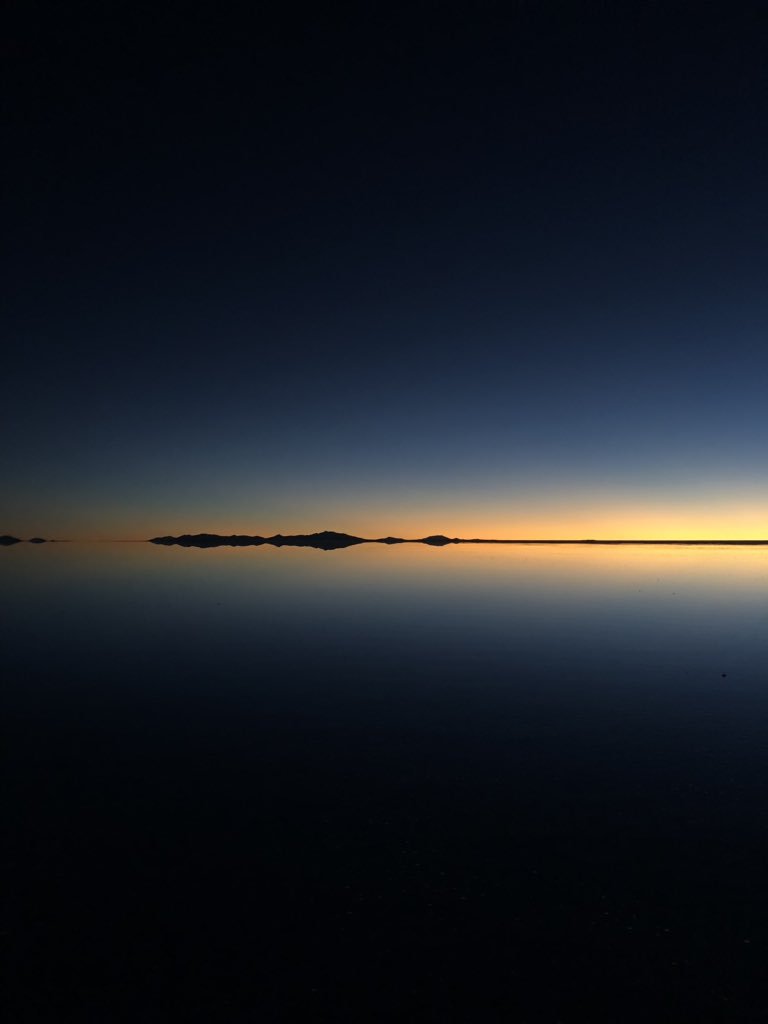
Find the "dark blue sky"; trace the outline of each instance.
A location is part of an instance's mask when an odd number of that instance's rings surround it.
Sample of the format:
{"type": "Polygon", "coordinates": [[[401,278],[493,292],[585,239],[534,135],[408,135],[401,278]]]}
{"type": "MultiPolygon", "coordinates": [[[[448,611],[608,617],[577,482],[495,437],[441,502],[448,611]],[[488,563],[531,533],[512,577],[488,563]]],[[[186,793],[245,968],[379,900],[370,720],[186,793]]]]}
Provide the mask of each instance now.
{"type": "Polygon", "coordinates": [[[345,10],[130,3],[59,5],[40,3],[11,8],[5,30],[6,246],[1,531],[69,536],[135,536],[186,529],[252,530],[335,528],[364,533],[426,531],[473,534],[739,536],[768,534],[768,342],[766,335],[768,176],[767,12],[756,5],[642,4],[356,5],[345,10]]]}

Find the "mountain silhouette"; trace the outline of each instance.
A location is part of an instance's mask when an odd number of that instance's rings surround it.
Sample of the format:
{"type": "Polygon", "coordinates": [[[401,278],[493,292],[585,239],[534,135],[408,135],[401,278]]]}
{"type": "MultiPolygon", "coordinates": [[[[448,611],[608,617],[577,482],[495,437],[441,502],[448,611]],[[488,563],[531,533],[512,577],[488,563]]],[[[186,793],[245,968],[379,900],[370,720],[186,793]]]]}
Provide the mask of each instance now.
{"type": "MultiPolygon", "coordinates": [[[[280,547],[310,547],[323,550],[336,550],[366,543],[391,545],[411,543],[439,547],[456,544],[552,545],[645,546],[753,546],[768,547],[768,539],[737,540],[721,539],[682,540],[614,539],[530,539],[452,538],[439,534],[413,539],[388,536],[382,538],[370,539],[334,531],[322,531],[310,534],[285,535],[279,534],[269,537],[254,535],[221,535],[206,533],[162,536],[151,538],[149,542],[157,545],[208,548],[227,546],[232,547],[247,547],[265,545],[280,547]]],[[[23,542],[20,538],[10,535],[0,535],[0,546],[11,546],[23,542]]],[[[28,543],[38,544],[49,543],[46,538],[30,537],[28,543]]]]}
{"type": "MultiPolygon", "coordinates": [[[[0,546],[9,546],[20,543],[23,543],[22,539],[9,535],[0,535],[0,546]]],[[[48,542],[46,538],[36,537],[29,538],[28,543],[37,544],[42,544],[48,542]]]]}
{"type": "Polygon", "coordinates": [[[241,547],[268,544],[279,547],[285,546],[310,547],[326,550],[340,549],[366,542],[365,539],[332,531],[323,531],[315,534],[284,535],[280,534],[267,538],[259,536],[237,535],[223,536],[212,534],[203,534],[159,537],[151,539],[151,543],[169,546],[174,545],[205,548],[225,546],[241,547]]]}
{"type": "Polygon", "coordinates": [[[265,538],[257,536],[237,535],[222,536],[214,534],[203,533],[193,535],[167,536],[152,538],[150,542],[155,544],[168,546],[173,545],[188,547],[199,547],[203,548],[225,546],[256,546],[266,543],[265,538]]]}
{"type": "Polygon", "coordinates": [[[323,531],[319,533],[303,535],[291,535],[285,536],[279,534],[267,539],[267,543],[277,546],[295,546],[319,548],[325,550],[331,550],[344,548],[366,542],[365,539],[342,533],[331,531],[323,531]]]}
{"type": "MultiPolygon", "coordinates": [[[[452,538],[439,534],[411,540],[390,536],[374,539],[364,538],[333,531],[323,531],[311,534],[284,535],[280,534],[269,537],[242,535],[225,536],[207,533],[152,538],[150,542],[158,545],[209,548],[225,546],[238,547],[269,545],[280,547],[310,547],[325,550],[336,550],[366,543],[390,545],[408,543],[414,543],[437,547],[458,544],[555,545],[590,545],[613,546],[629,545],[704,546],[768,546],[768,540],[646,540],[642,539],[624,540],[576,539],[512,539],[452,538]]],[[[18,543],[15,537],[0,538],[2,544],[18,543]]]]}
{"type": "Polygon", "coordinates": [[[443,535],[432,535],[412,541],[390,536],[373,540],[333,531],[323,531],[311,534],[285,535],[279,534],[269,537],[241,535],[221,536],[213,534],[203,534],[159,537],[151,539],[151,543],[166,545],[176,545],[188,547],[251,546],[267,544],[279,547],[285,546],[310,547],[326,550],[340,549],[363,543],[379,543],[389,545],[407,543],[420,543],[432,546],[441,546],[462,542],[456,538],[449,538],[443,535]]]}

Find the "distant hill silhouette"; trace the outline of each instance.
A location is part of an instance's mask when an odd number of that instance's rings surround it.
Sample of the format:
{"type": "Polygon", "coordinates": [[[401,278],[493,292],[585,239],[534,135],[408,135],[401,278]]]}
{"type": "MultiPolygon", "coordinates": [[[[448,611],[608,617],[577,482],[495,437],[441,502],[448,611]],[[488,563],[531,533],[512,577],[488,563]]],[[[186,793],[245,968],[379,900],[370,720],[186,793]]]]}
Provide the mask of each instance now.
{"type": "Polygon", "coordinates": [[[367,542],[363,539],[346,534],[329,531],[324,531],[313,534],[289,535],[278,534],[268,538],[257,536],[240,535],[222,536],[211,534],[184,535],[177,537],[169,536],[154,538],[149,542],[156,544],[206,548],[225,546],[241,547],[268,544],[279,547],[285,546],[310,547],[326,550],[340,549],[367,542]]]}
{"type": "Polygon", "coordinates": [[[289,535],[285,536],[279,534],[267,539],[267,543],[277,546],[295,546],[319,548],[325,550],[331,550],[344,548],[366,542],[365,539],[342,533],[331,531],[323,531],[315,534],[299,535],[289,535]]]}
{"type": "Polygon", "coordinates": [[[151,543],[168,546],[173,545],[188,547],[250,546],[256,546],[266,543],[265,538],[257,536],[237,535],[223,536],[205,533],[191,535],[187,534],[179,536],[164,536],[151,539],[151,543]]]}
{"type": "MultiPolygon", "coordinates": [[[[456,544],[611,546],[755,546],[768,547],[768,539],[738,540],[717,539],[695,540],[659,540],[637,539],[615,540],[587,539],[530,539],[452,538],[438,533],[421,538],[409,539],[390,536],[372,539],[334,531],[322,531],[310,534],[285,535],[279,534],[269,537],[254,535],[219,535],[210,533],[186,534],[177,536],[169,535],[151,538],[149,542],[157,545],[208,548],[227,546],[232,547],[247,547],[265,545],[280,547],[309,547],[325,550],[336,550],[366,543],[391,545],[409,543],[439,547],[456,544]]],[[[10,546],[24,542],[20,538],[10,535],[0,535],[0,546],[10,546]]],[[[46,538],[34,537],[27,541],[33,544],[51,543],[46,538]]]]}
{"type": "MultiPolygon", "coordinates": [[[[573,540],[553,539],[510,539],[452,538],[438,534],[410,540],[391,536],[374,539],[363,538],[333,531],[324,531],[311,534],[285,535],[279,534],[269,537],[242,535],[225,536],[206,533],[151,538],[150,542],[158,545],[208,548],[225,546],[238,547],[268,545],[276,546],[309,547],[325,550],[341,549],[364,543],[392,544],[415,543],[438,547],[454,544],[561,545],[589,545],[612,546],[630,545],[705,546],[768,546],[768,540],[610,540],[588,539],[573,540]]],[[[0,543],[17,543],[15,538],[0,539],[0,543]]]]}

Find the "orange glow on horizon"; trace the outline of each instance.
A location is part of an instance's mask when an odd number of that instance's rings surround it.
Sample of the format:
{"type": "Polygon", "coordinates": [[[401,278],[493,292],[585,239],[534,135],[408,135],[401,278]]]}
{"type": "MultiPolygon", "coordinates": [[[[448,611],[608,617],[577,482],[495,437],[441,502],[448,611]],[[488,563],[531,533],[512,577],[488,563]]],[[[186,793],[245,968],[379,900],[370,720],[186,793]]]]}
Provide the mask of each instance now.
{"type": "Polygon", "coordinates": [[[583,515],[571,518],[537,517],[514,519],[492,518],[476,519],[442,516],[437,511],[431,516],[378,518],[374,517],[330,515],[323,511],[279,521],[255,518],[249,521],[239,516],[173,515],[127,522],[116,517],[89,526],[84,523],[68,529],[51,524],[47,530],[28,530],[15,534],[24,537],[40,534],[52,538],[79,540],[145,540],[157,535],[190,533],[243,534],[269,536],[279,533],[310,533],[333,530],[371,539],[389,536],[416,539],[435,533],[464,539],[613,540],[758,540],[768,538],[768,515],[754,510],[730,517],[712,515],[690,516],[690,510],[676,514],[642,514],[628,510],[623,514],[583,515]]]}
{"type": "Polygon", "coordinates": [[[385,494],[340,493],[335,496],[297,494],[289,500],[276,498],[263,506],[240,495],[220,504],[213,501],[182,505],[156,504],[140,511],[110,504],[98,507],[60,509],[56,515],[30,515],[23,524],[4,524],[4,531],[23,538],[38,536],[66,540],[144,540],[160,535],[193,533],[242,534],[267,536],[332,530],[370,539],[392,535],[412,540],[436,533],[465,539],[602,540],[768,540],[768,489],[732,489],[727,498],[725,486],[707,493],[686,494],[642,493],[567,493],[562,491],[535,496],[479,492],[459,496],[455,493],[385,494]]]}

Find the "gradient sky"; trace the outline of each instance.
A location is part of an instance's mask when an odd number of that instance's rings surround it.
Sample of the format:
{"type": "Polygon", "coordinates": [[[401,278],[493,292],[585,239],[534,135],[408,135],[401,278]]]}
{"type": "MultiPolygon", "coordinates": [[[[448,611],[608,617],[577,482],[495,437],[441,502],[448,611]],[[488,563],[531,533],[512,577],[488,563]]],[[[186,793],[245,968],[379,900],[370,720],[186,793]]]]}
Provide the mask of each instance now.
{"type": "Polygon", "coordinates": [[[117,3],[17,4],[4,15],[5,236],[0,531],[25,536],[132,538],[200,530],[266,533],[335,528],[368,536],[441,532],[469,537],[768,537],[768,90],[765,77],[768,9],[694,4],[363,4],[346,8],[117,3]]]}

